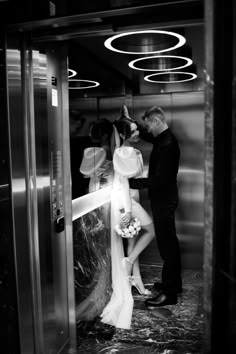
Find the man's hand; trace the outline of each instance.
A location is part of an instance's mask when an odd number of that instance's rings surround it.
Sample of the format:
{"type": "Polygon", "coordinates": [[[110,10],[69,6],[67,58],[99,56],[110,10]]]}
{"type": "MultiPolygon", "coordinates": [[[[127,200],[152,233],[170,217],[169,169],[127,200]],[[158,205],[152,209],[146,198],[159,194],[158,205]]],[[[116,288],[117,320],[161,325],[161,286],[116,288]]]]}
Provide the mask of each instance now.
{"type": "Polygon", "coordinates": [[[103,167],[101,167],[95,170],[95,174],[97,177],[101,177],[105,172],[105,168],[103,167]]]}
{"type": "Polygon", "coordinates": [[[110,165],[111,166],[106,166],[98,168],[95,172],[95,174],[97,177],[101,177],[99,176],[106,178],[109,176],[112,170],[112,166],[110,165]]]}

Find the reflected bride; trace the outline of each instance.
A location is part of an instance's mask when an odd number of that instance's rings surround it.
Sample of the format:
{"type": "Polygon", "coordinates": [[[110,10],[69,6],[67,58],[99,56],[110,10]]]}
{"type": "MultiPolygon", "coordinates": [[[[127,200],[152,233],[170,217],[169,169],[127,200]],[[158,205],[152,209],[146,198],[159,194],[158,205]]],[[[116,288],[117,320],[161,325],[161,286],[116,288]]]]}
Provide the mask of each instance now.
{"type": "Polygon", "coordinates": [[[111,150],[110,141],[113,130],[112,123],[104,118],[93,123],[90,128],[90,134],[92,141],[93,146],[85,149],[80,167],[80,171],[86,178],[90,178],[89,187],[89,193],[96,191],[109,185],[112,183],[113,173],[111,157],[111,150]]]}

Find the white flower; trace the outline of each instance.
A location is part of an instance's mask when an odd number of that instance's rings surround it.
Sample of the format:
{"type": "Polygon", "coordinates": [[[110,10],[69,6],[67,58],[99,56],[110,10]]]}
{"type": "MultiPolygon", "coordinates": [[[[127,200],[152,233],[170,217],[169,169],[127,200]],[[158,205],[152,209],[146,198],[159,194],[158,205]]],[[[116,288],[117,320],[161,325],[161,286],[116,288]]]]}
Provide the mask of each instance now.
{"type": "Polygon", "coordinates": [[[141,225],[140,221],[136,218],[133,219],[129,221],[131,222],[125,227],[123,229],[121,225],[117,225],[115,226],[115,230],[119,236],[126,238],[132,238],[136,236],[139,232],[141,229],[141,225]]]}

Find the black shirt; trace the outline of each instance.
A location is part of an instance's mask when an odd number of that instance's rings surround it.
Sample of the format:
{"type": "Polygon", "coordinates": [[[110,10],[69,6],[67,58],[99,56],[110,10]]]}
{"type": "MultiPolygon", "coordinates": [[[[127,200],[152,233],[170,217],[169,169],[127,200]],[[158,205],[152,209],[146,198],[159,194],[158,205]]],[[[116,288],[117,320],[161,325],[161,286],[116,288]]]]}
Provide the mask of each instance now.
{"type": "Polygon", "coordinates": [[[130,187],[134,189],[139,189],[148,188],[149,197],[152,201],[161,202],[178,201],[177,174],[178,174],[180,155],[180,149],[176,138],[169,128],[168,128],[155,138],[150,134],[141,129],[140,130],[140,137],[148,141],[153,143],[153,148],[150,155],[148,177],[144,178],[130,179],[130,187]]]}

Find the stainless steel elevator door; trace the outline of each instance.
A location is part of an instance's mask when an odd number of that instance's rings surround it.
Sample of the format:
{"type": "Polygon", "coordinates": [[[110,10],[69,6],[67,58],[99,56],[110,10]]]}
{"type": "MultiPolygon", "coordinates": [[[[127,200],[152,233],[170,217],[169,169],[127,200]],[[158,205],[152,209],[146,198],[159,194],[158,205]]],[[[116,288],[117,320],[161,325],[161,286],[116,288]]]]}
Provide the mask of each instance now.
{"type": "Polygon", "coordinates": [[[46,46],[40,48],[32,47],[21,38],[17,44],[17,35],[11,45],[10,35],[8,41],[7,60],[9,107],[9,122],[10,132],[13,223],[17,289],[21,352],[27,354],[38,353],[58,353],[69,343],[72,332],[71,327],[75,329],[73,299],[74,286],[73,267],[72,222],[72,211],[70,187],[69,128],[67,77],[67,56],[66,49],[60,45],[54,47],[46,46]]]}
{"type": "Polygon", "coordinates": [[[45,52],[33,51],[33,80],[35,124],[36,166],[37,182],[38,216],[39,249],[42,309],[43,333],[45,352],[59,352],[69,339],[69,309],[67,275],[67,245],[65,227],[65,201],[64,178],[64,161],[63,157],[64,151],[63,124],[62,120],[67,118],[63,116],[63,77],[63,73],[67,72],[67,59],[65,49],[57,46],[53,49],[45,48],[45,52]]]}
{"type": "Polygon", "coordinates": [[[190,92],[188,93],[176,93],[172,95],[172,115],[173,117],[172,128],[178,139],[180,145],[181,153],[180,166],[178,179],[179,193],[179,204],[176,215],[176,226],[180,241],[183,258],[183,264],[185,268],[200,268],[203,264],[203,246],[204,224],[204,166],[205,160],[204,151],[205,147],[204,142],[204,92],[190,92]]]}

